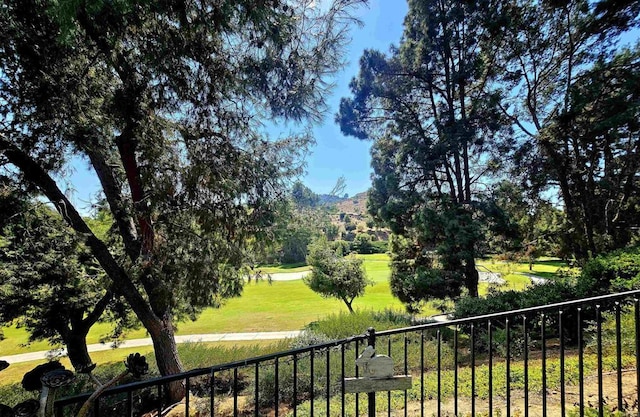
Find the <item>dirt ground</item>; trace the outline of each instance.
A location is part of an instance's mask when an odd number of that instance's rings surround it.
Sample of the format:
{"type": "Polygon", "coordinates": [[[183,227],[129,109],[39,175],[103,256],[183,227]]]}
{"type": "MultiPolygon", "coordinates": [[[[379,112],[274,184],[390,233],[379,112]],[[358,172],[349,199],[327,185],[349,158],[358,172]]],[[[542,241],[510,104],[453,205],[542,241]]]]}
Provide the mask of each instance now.
{"type": "MultiPolygon", "coordinates": [[[[622,372],[623,403],[624,411],[630,415],[638,415],[638,393],[635,369],[629,369],[622,372]]],[[[605,406],[608,410],[616,411],[618,402],[617,387],[617,375],[613,373],[603,374],[603,395],[605,406]]],[[[585,377],[584,388],[585,408],[598,409],[598,382],[596,376],[585,377]]],[[[546,407],[548,417],[561,416],[561,391],[549,390],[547,394],[546,407]]],[[[567,385],[565,391],[566,413],[573,410],[577,411],[579,406],[579,385],[567,385]]],[[[511,392],[511,416],[521,417],[525,415],[524,410],[525,391],[520,390],[511,392]]],[[[529,392],[529,417],[543,416],[542,392],[529,392]]],[[[506,399],[502,397],[493,397],[493,416],[506,416],[506,399]]],[[[458,400],[458,417],[464,417],[471,416],[471,400],[465,397],[458,400]]],[[[477,416],[488,416],[488,399],[476,399],[475,409],[477,416]]],[[[447,417],[454,417],[454,399],[449,399],[441,404],[441,415],[447,417]]],[[[424,416],[437,416],[437,402],[433,400],[426,400],[424,404],[424,416]]],[[[420,416],[420,402],[413,402],[408,404],[407,416],[420,416]]],[[[405,416],[404,410],[395,410],[390,414],[395,417],[405,416]]],[[[378,416],[385,416],[389,414],[385,411],[377,413],[378,416]]]]}

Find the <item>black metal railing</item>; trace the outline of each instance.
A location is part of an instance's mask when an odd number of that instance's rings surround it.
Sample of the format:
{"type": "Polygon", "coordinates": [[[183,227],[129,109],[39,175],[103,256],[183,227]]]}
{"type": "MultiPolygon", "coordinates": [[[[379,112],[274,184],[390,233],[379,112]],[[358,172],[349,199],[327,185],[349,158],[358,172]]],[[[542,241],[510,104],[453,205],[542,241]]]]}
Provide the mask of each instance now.
{"type": "MultiPolygon", "coordinates": [[[[243,416],[358,416],[362,415],[415,416],[517,415],[521,416],[610,415],[615,412],[637,415],[640,383],[640,290],[518,310],[377,332],[372,329],[366,334],[335,341],[149,380],[119,386],[108,390],[94,403],[93,416],[129,416],[158,415],[169,407],[166,394],[169,384],[178,381],[186,388],[182,415],[243,416]],[[367,344],[377,348],[377,352],[394,358],[396,374],[413,375],[413,386],[408,390],[358,394],[345,393],[345,378],[360,376],[355,360],[367,344]]],[[[58,400],[55,404],[55,416],[73,416],[90,395],[83,394],[58,400]]]]}

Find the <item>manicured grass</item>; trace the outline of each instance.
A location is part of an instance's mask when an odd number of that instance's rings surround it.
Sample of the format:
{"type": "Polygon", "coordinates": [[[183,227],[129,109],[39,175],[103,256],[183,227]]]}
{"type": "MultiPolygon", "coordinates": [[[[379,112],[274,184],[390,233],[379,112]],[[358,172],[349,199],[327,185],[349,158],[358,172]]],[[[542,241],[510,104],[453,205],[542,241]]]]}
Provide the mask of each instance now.
{"type": "MultiPolygon", "coordinates": [[[[264,281],[247,283],[241,297],[229,300],[219,309],[206,308],[196,321],[177,323],[178,334],[190,334],[263,331],[297,330],[332,313],[348,311],[342,302],[334,299],[324,299],[312,291],[300,280],[295,281],[275,281],[271,283],[264,281]]],[[[391,295],[389,287],[389,258],[387,254],[357,255],[364,260],[364,267],[368,277],[374,282],[373,286],[367,287],[365,296],[354,300],[354,308],[362,310],[404,309],[403,305],[391,295]]],[[[26,347],[28,334],[25,330],[7,326],[3,331],[6,339],[0,342],[0,356],[10,355],[32,351],[48,350],[50,346],[45,342],[36,342],[26,347]]],[[[503,272],[508,283],[505,288],[521,290],[530,283],[527,278],[514,272],[528,272],[528,264],[510,263],[488,260],[483,260],[478,263],[495,272],[503,272]]],[[[557,261],[545,261],[534,264],[533,274],[555,273],[560,265],[557,261]]],[[[101,336],[109,333],[109,324],[101,323],[92,328],[88,338],[88,344],[98,343],[101,336]]],[[[278,268],[274,267],[262,268],[263,272],[296,272],[310,268],[294,264],[278,268]]],[[[127,335],[128,339],[147,337],[144,329],[130,331],[127,335]]],[[[421,313],[426,316],[439,313],[431,304],[421,313]]],[[[481,294],[486,293],[487,285],[481,283],[480,290],[481,294]]]]}
{"type": "MultiPolygon", "coordinates": [[[[296,330],[329,314],[347,310],[346,306],[340,301],[333,299],[324,299],[312,291],[300,280],[294,281],[275,281],[271,283],[264,281],[247,283],[241,297],[228,300],[220,309],[206,308],[195,322],[189,321],[177,324],[179,334],[296,330]]],[[[387,254],[363,255],[365,268],[370,279],[376,282],[374,286],[367,287],[365,296],[354,301],[353,308],[366,310],[403,309],[402,304],[390,294],[388,281],[389,271],[387,254]]],[[[36,342],[27,347],[23,346],[27,341],[28,336],[25,330],[10,327],[2,329],[7,339],[0,341],[0,356],[50,349],[46,342],[36,342]]],[[[93,327],[88,338],[88,343],[98,343],[101,335],[108,334],[109,324],[100,324],[93,327]]],[[[147,337],[144,329],[128,332],[127,339],[147,337]]],[[[294,272],[301,267],[280,269],[274,267],[270,272],[294,272]]]]}

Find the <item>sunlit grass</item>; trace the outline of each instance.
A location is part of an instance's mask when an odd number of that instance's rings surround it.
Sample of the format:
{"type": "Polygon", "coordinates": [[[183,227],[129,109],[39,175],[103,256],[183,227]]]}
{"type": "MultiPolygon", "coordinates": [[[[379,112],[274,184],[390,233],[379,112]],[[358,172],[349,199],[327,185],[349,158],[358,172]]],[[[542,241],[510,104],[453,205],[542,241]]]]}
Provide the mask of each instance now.
{"type": "MultiPolygon", "coordinates": [[[[299,330],[309,323],[320,319],[330,314],[348,310],[341,301],[323,298],[309,289],[301,279],[294,281],[275,281],[271,283],[264,281],[247,283],[241,297],[228,300],[220,309],[207,308],[199,316],[197,320],[177,323],[177,334],[190,334],[293,330],[299,330]]],[[[375,283],[366,289],[365,296],[354,300],[354,308],[362,310],[404,309],[403,305],[391,295],[389,285],[390,268],[388,254],[374,254],[370,255],[356,255],[361,258],[368,277],[375,283]]],[[[36,351],[47,350],[51,348],[47,342],[35,342],[27,347],[28,335],[25,330],[12,327],[2,328],[6,339],[0,342],[0,356],[36,351]]],[[[509,289],[522,290],[530,283],[529,279],[517,272],[528,272],[528,263],[511,263],[489,260],[482,260],[477,263],[492,271],[502,273],[508,283],[502,288],[509,289]]],[[[533,275],[554,274],[563,264],[556,260],[543,260],[533,264],[533,275]]],[[[109,333],[110,325],[106,323],[100,323],[93,327],[88,337],[88,344],[98,343],[101,337],[109,333]]],[[[274,267],[264,268],[263,272],[275,273],[282,272],[295,272],[309,268],[295,264],[278,268],[274,267]]],[[[148,337],[144,329],[130,331],[127,335],[127,339],[148,337]]],[[[421,313],[425,316],[439,313],[432,302],[421,313]]],[[[479,288],[481,295],[486,293],[489,285],[481,283],[479,288]]]]}
{"type": "MultiPolygon", "coordinates": [[[[283,340],[265,340],[263,341],[239,341],[229,342],[191,343],[178,345],[179,354],[185,369],[194,369],[200,367],[211,366],[256,356],[267,353],[287,349],[289,341],[283,340]]],[[[152,346],[121,348],[91,353],[92,360],[97,364],[99,369],[108,365],[122,363],[128,355],[136,352],[146,356],[149,364],[151,374],[158,374],[152,346]]],[[[47,359],[12,364],[0,373],[0,386],[15,383],[21,382],[24,374],[40,364],[47,362],[47,359]]],[[[67,369],[73,369],[68,358],[57,358],[67,369]]]]}

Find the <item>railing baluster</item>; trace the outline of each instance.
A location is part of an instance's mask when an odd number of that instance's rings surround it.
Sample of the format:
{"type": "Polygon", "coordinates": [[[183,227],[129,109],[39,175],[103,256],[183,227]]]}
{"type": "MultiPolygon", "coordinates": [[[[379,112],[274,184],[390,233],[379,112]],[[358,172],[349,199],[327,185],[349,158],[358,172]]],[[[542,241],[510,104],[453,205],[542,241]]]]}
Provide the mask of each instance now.
{"type": "MultiPolygon", "coordinates": [[[[355,395],[355,415],[359,417],[359,395],[357,392],[355,395]]],[[[359,340],[356,340],[355,345],[356,346],[355,353],[355,359],[357,359],[359,355],[359,340]]],[[[356,365],[355,370],[355,378],[359,377],[359,369],[356,365]]]]}
{"type": "MultiPolygon", "coordinates": [[[[408,376],[408,342],[407,333],[404,333],[404,374],[408,376]]],[[[405,388],[404,393],[404,416],[407,417],[408,415],[408,392],[405,388]]]]}
{"type": "Polygon", "coordinates": [[[621,329],[621,316],[620,303],[615,301],[615,315],[616,347],[617,383],[618,405],[618,409],[621,413],[623,410],[623,401],[622,378],[622,352],[621,329]]]}
{"type": "Polygon", "coordinates": [[[238,417],[238,368],[234,366],[233,385],[233,397],[234,395],[233,404],[233,413],[234,417],[238,417]]]}
{"type": "Polygon", "coordinates": [[[185,379],[185,391],[186,389],[185,396],[185,408],[187,415],[187,417],[189,416],[190,396],[190,378],[188,377],[186,378],[185,379]]]}
{"type": "Polygon", "coordinates": [[[425,342],[424,335],[424,331],[421,331],[420,356],[420,399],[421,403],[420,412],[421,417],[424,417],[424,340],[425,342]]]}
{"type": "Polygon", "coordinates": [[[310,387],[310,417],[314,417],[314,375],[315,349],[312,348],[310,352],[310,378],[311,382],[310,387]]]}
{"type": "Polygon", "coordinates": [[[454,352],[454,415],[458,416],[458,342],[459,326],[456,325],[454,331],[454,348],[453,346],[454,352]]]}
{"type": "Polygon", "coordinates": [[[546,356],[546,316],[544,312],[540,315],[541,319],[541,345],[542,353],[541,351],[542,359],[542,411],[543,417],[547,417],[547,395],[546,356]]]}
{"type": "MultiPolygon", "coordinates": [[[[158,387],[158,415],[161,415],[162,413],[162,405],[163,401],[162,398],[163,394],[162,393],[163,389],[162,388],[162,384],[159,384],[158,387]]],[[[96,416],[98,415],[97,413],[96,416]]]]}
{"type": "Polygon", "coordinates": [[[636,366],[636,401],[638,405],[638,417],[640,417],[640,299],[634,298],[635,339],[635,348],[636,366]]]}
{"type": "Polygon", "coordinates": [[[127,415],[128,417],[132,417],[133,415],[133,393],[132,391],[128,391],[127,394],[127,415]]]}
{"type": "Polygon", "coordinates": [[[560,380],[561,412],[561,416],[565,417],[566,413],[565,398],[566,398],[565,381],[565,358],[564,339],[563,316],[563,310],[559,310],[558,315],[559,338],[560,358],[560,380]]]}
{"type": "Polygon", "coordinates": [[[345,417],[345,380],[344,382],[345,376],[345,346],[343,343],[341,346],[341,382],[342,380],[341,387],[341,413],[342,417],[345,417]]]}
{"type": "Polygon", "coordinates": [[[329,417],[330,415],[330,397],[331,399],[330,392],[330,349],[328,346],[326,349],[326,416],[329,417]]]}
{"type": "Polygon", "coordinates": [[[297,381],[298,377],[297,375],[298,373],[298,365],[297,354],[294,353],[293,356],[293,404],[292,402],[293,410],[293,417],[297,417],[297,411],[298,391],[297,381]]]}
{"type": "Polygon", "coordinates": [[[473,322],[471,325],[471,415],[475,417],[475,399],[476,395],[475,376],[475,325],[473,322]]]}
{"type": "MultiPolygon", "coordinates": [[[[254,417],[259,417],[259,408],[260,410],[259,401],[259,363],[256,363],[254,373],[255,373],[254,400],[255,407],[254,412],[254,417]]],[[[213,417],[213,412],[212,415],[213,417]]]]}
{"type": "Polygon", "coordinates": [[[488,410],[489,417],[493,415],[493,350],[492,329],[491,320],[487,320],[488,344],[488,397],[488,410]]]}
{"type": "Polygon", "coordinates": [[[441,403],[442,399],[441,384],[441,331],[438,327],[437,332],[437,413],[438,417],[442,416],[441,415],[441,403]]]}
{"type": "Polygon", "coordinates": [[[506,344],[506,381],[505,379],[506,387],[506,413],[507,417],[511,416],[511,409],[510,404],[511,400],[510,383],[510,378],[511,350],[510,343],[511,345],[510,328],[510,321],[508,317],[505,320],[506,344]]]}
{"type": "Polygon", "coordinates": [[[529,416],[529,374],[528,363],[529,337],[527,321],[527,316],[525,315],[522,320],[523,321],[524,345],[523,357],[524,365],[524,416],[527,417],[529,416]]]}
{"type": "MultiPolygon", "coordinates": [[[[214,402],[215,394],[215,372],[211,371],[210,384],[210,408],[211,416],[215,416],[215,406],[214,402]]],[[[257,372],[256,374],[256,393],[257,391],[257,372]]],[[[257,395],[256,398],[256,409],[258,408],[257,403],[258,403],[257,399],[257,395]]]]}
{"type": "Polygon", "coordinates": [[[279,359],[277,356],[275,359],[274,370],[275,374],[274,383],[274,413],[275,417],[279,417],[279,401],[280,403],[279,394],[279,359]]]}
{"type": "MultiPolygon", "coordinates": [[[[387,413],[388,417],[391,417],[391,393],[389,390],[387,393],[387,413]]],[[[387,354],[390,358],[391,356],[391,336],[388,337],[387,350],[387,354]]]]}
{"type": "Polygon", "coordinates": [[[579,409],[580,417],[584,417],[585,408],[584,407],[584,357],[583,334],[582,308],[578,307],[577,310],[578,334],[578,360],[579,382],[579,409]]]}
{"type": "Polygon", "coordinates": [[[598,390],[598,413],[599,417],[603,417],[604,413],[603,379],[602,344],[602,325],[601,306],[596,304],[596,317],[597,351],[597,368],[598,390]]]}

